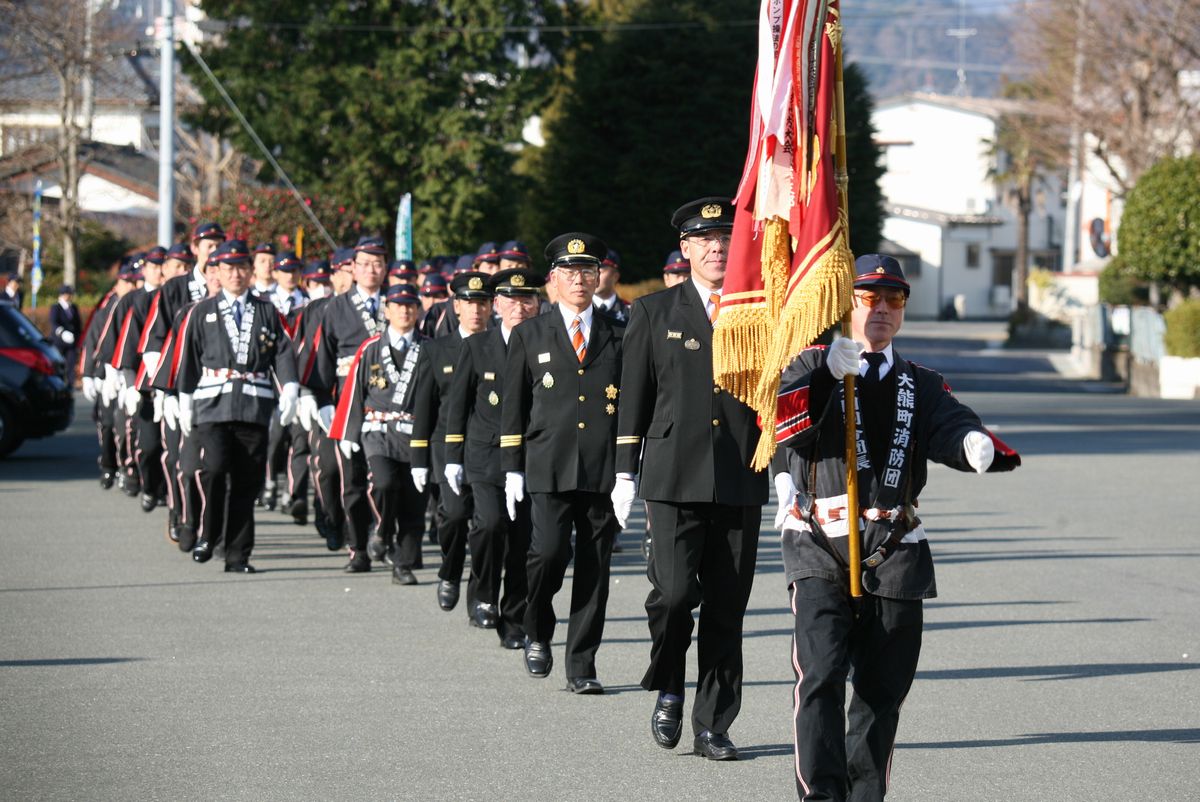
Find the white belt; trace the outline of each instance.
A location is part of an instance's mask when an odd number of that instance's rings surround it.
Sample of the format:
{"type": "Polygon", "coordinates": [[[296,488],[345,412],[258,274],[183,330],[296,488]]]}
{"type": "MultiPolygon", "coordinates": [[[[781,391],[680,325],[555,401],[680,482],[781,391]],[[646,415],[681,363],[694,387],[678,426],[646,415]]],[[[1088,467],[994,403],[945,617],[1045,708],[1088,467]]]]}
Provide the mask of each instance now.
{"type": "MultiPolygon", "coordinates": [[[[232,382],[227,381],[219,384],[199,384],[193,395],[193,399],[201,399],[212,398],[232,392],[234,386],[232,382]]],[[[241,387],[242,393],[247,396],[271,399],[275,399],[275,391],[270,385],[264,386],[244,382],[241,387]]]]}
{"type": "Polygon", "coordinates": [[[386,432],[391,428],[400,433],[404,434],[411,435],[413,426],[412,421],[396,420],[394,421],[365,421],[362,427],[362,432],[386,432]]]}
{"type": "MultiPolygon", "coordinates": [[[[815,503],[818,520],[822,522],[821,529],[828,538],[847,537],[849,533],[849,520],[845,513],[847,502],[846,493],[838,496],[816,499],[815,503]]],[[[811,528],[808,523],[789,513],[785,520],[782,528],[810,532],[811,528]]],[[[905,534],[901,541],[903,543],[915,543],[927,539],[923,524],[919,525],[905,534]]],[[[866,520],[860,516],[859,521],[859,532],[866,528],[866,520]]]]}

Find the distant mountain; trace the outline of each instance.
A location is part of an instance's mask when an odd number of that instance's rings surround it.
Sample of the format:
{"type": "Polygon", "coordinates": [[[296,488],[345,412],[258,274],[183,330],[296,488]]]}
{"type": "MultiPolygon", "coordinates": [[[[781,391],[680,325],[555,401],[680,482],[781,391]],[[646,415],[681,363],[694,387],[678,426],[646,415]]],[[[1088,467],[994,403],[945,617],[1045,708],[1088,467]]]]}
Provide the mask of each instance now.
{"type": "Polygon", "coordinates": [[[1014,0],[842,0],[847,62],[858,62],[868,76],[871,93],[878,100],[913,91],[929,91],[950,94],[960,91],[959,62],[966,64],[961,89],[967,95],[985,97],[997,95],[1003,77],[1020,78],[1020,65],[1016,65],[1011,42],[1021,2],[1014,0]]]}

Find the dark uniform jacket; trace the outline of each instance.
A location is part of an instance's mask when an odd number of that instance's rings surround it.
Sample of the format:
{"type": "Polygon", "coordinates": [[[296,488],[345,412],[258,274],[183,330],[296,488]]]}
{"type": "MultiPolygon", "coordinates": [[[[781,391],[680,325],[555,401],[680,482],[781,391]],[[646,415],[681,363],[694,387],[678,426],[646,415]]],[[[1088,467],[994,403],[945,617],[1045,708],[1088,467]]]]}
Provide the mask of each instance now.
{"type": "Polygon", "coordinates": [[[502,486],[504,482],[499,446],[507,346],[504,341],[501,326],[496,327],[467,339],[460,351],[447,404],[446,429],[446,463],[464,464],[468,483],[483,482],[502,486]]]}
{"type": "Polygon", "coordinates": [[[110,319],[112,310],[119,299],[114,291],[110,290],[101,300],[93,312],[88,323],[81,349],[79,369],[79,376],[89,376],[102,378],[104,374],[103,368],[98,365],[97,354],[98,346],[110,319]]]}
{"type": "Polygon", "coordinates": [[[124,296],[114,309],[114,321],[100,347],[100,356],[125,375],[127,385],[136,387],[140,390],[150,390],[149,386],[143,383],[144,379],[141,356],[145,348],[148,333],[147,326],[157,314],[158,300],[161,289],[147,290],[143,287],[131,291],[124,296]]]}
{"type": "Polygon", "coordinates": [[[274,306],[247,293],[241,328],[236,327],[231,305],[223,292],[197,303],[187,315],[180,327],[179,342],[181,349],[176,385],[179,392],[193,394],[195,423],[242,422],[268,426],[276,405],[276,386],[298,381],[291,341],[274,306]]]}
{"type": "Polygon", "coordinates": [[[81,333],[82,324],[78,307],[73,303],[69,303],[66,308],[56,301],[51,306],[49,312],[49,323],[52,334],[52,340],[55,346],[64,353],[80,346],[79,338],[81,333]],[[74,335],[74,342],[69,344],[62,339],[63,332],[69,332],[74,335]]]}
{"type": "Polygon", "coordinates": [[[463,343],[459,330],[455,330],[448,335],[426,342],[420,352],[417,371],[418,375],[414,411],[415,421],[410,446],[410,460],[413,468],[432,468],[434,482],[441,481],[445,464],[445,443],[448,400],[456,366],[463,343]]]}
{"type": "Polygon", "coordinates": [[[372,318],[364,296],[356,288],[336,297],[323,307],[320,324],[314,335],[315,363],[307,378],[307,385],[312,391],[319,406],[333,405],[349,374],[350,366],[359,347],[367,338],[382,332],[387,327],[383,297],[378,295],[375,314],[372,318]]]}
{"type": "Polygon", "coordinates": [[[500,446],[503,471],[524,471],[529,492],[585,491],[609,494],[615,483],[614,450],[625,326],[594,312],[584,362],[578,362],[563,316],[557,308],[520,324],[511,333],[505,371],[500,446]]]}
{"type": "Polygon", "coordinates": [[[188,318],[188,314],[197,302],[191,302],[177,311],[170,327],[167,337],[162,346],[161,356],[156,370],[149,380],[149,384],[152,388],[172,393],[176,393],[176,383],[183,350],[180,346],[181,339],[186,335],[186,331],[183,327],[188,318]]]}
{"type": "Polygon", "coordinates": [[[601,306],[597,299],[593,299],[593,308],[598,312],[612,319],[623,323],[627,323],[629,319],[630,305],[618,296],[616,296],[611,308],[601,306]]]}
{"type": "Polygon", "coordinates": [[[413,409],[416,392],[417,365],[422,345],[429,341],[418,332],[413,332],[413,341],[402,354],[391,347],[388,331],[367,339],[360,347],[354,359],[349,376],[339,397],[338,406],[330,430],[330,438],[361,442],[366,457],[381,456],[403,462],[410,462],[410,440],[413,429],[413,409]]]}
{"type": "Polygon", "coordinates": [[[316,361],[315,335],[320,325],[323,308],[334,296],[326,296],[318,299],[311,300],[300,309],[294,322],[292,336],[301,384],[307,386],[316,361]]]}
{"type": "Polygon", "coordinates": [[[768,500],[767,474],[748,468],[760,435],[755,412],[715,385],[712,370],[712,327],[693,281],[688,281],[634,301],[625,341],[625,363],[621,386],[621,406],[617,442],[617,471],[640,474],[640,497],[648,500],[679,503],[713,502],[730,505],[762,505],[768,500]]]}
{"type": "MultiPolygon", "coordinates": [[[[926,481],[928,459],[962,471],[972,471],[964,452],[963,439],[972,430],[987,433],[974,411],[957,401],[938,373],[908,362],[893,350],[893,366],[879,382],[856,381],[862,440],[857,464],[859,507],[889,510],[906,503],[915,504],[926,481]]],[[[788,583],[806,577],[818,577],[837,582],[846,582],[848,547],[845,501],[846,486],[845,435],[841,406],[841,382],[835,382],[825,365],[824,347],[806,349],[782,374],[775,438],[786,448],[787,466],[800,493],[798,504],[804,510],[815,499],[817,512],[828,520],[818,523],[825,537],[786,527],[781,542],[788,583]],[[816,486],[812,486],[814,462],[816,486]]],[[[920,521],[903,529],[904,538],[879,567],[864,572],[863,587],[870,593],[888,598],[915,599],[936,597],[932,557],[920,521]]],[[[890,538],[892,524],[888,520],[866,521],[862,533],[862,557],[867,557],[890,538]]],[[[1017,454],[993,437],[997,454],[989,471],[1011,470],[1020,462],[1017,454]]]]}
{"type": "Polygon", "coordinates": [[[179,310],[190,304],[204,299],[208,293],[207,285],[203,275],[194,268],[189,272],[172,278],[165,282],[159,291],[159,301],[156,314],[150,324],[144,350],[162,353],[164,344],[179,310]]]}

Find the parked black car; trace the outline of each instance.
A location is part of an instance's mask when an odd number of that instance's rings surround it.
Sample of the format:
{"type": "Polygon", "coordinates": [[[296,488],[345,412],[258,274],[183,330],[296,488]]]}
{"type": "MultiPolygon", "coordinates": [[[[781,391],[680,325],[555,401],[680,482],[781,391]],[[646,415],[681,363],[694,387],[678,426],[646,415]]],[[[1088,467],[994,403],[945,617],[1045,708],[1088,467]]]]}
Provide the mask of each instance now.
{"type": "Polygon", "coordinates": [[[13,306],[0,304],[0,458],[7,456],[27,439],[45,437],[65,429],[71,422],[74,410],[73,391],[65,382],[65,359],[35,325],[13,306]]]}

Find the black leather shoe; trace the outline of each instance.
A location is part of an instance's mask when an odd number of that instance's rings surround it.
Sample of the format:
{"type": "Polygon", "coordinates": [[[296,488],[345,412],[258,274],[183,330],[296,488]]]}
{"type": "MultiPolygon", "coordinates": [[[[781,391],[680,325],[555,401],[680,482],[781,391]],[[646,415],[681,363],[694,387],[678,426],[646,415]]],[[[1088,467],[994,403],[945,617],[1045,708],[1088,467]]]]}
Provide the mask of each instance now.
{"type": "Polygon", "coordinates": [[[307,525],[308,519],[308,506],[305,498],[299,498],[291,501],[291,502],[284,511],[286,514],[291,516],[296,524],[302,526],[307,525]]]}
{"type": "Polygon", "coordinates": [[[341,527],[336,527],[326,520],[322,524],[324,531],[324,535],[326,542],[327,549],[334,552],[339,551],[345,546],[345,538],[344,533],[341,527]]]}
{"type": "Polygon", "coordinates": [[[529,674],[535,677],[544,678],[552,671],[553,659],[549,643],[531,641],[526,637],[524,648],[524,659],[526,668],[529,674]]]}
{"type": "Polygon", "coordinates": [[[599,680],[595,678],[578,677],[576,678],[568,678],[566,689],[576,694],[585,695],[599,695],[604,693],[604,689],[599,680]]]}
{"type": "Polygon", "coordinates": [[[176,544],[180,543],[180,536],[179,531],[180,527],[176,524],[169,523],[167,527],[167,536],[169,541],[176,544]]]}
{"type": "Polygon", "coordinates": [[[643,541],[642,548],[644,558],[649,562],[651,549],[651,538],[648,532],[643,541]]]}
{"type": "Polygon", "coordinates": [[[256,569],[248,563],[242,563],[226,564],[224,571],[227,573],[231,573],[252,574],[256,573],[256,569]]]}
{"type": "Polygon", "coordinates": [[[523,648],[524,644],[524,637],[516,634],[509,634],[501,637],[501,644],[502,648],[510,650],[515,650],[523,648]]]}
{"type": "Polygon", "coordinates": [[[374,562],[383,562],[386,551],[386,545],[380,536],[376,533],[372,532],[368,540],[366,552],[367,556],[374,562]]]}
{"type": "Polygon", "coordinates": [[[343,569],[347,573],[356,573],[369,572],[371,569],[370,561],[365,553],[352,551],[350,560],[343,569]]]}
{"type": "Polygon", "coordinates": [[[417,579],[411,569],[398,566],[395,566],[393,570],[393,576],[392,580],[393,584],[404,585],[415,585],[419,584],[417,579]]]}
{"type": "Polygon", "coordinates": [[[177,530],[179,539],[178,544],[179,549],[184,552],[189,552],[195,547],[197,540],[197,534],[195,529],[191,527],[180,525],[177,530]]]}
{"type": "Polygon", "coordinates": [[[694,744],[694,754],[710,760],[738,760],[738,750],[725,733],[712,733],[707,731],[695,737],[694,744]]]}
{"type": "Polygon", "coordinates": [[[141,492],[140,482],[138,479],[131,477],[126,477],[125,481],[122,488],[126,495],[132,498],[137,498],[141,492]]]}
{"type": "Polygon", "coordinates": [[[681,737],[682,727],[683,700],[667,700],[660,696],[656,702],[651,719],[651,730],[655,743],[666,749],[672,749],[676,747],[681,737]]]}
{"type": "MultiPolygon", "coordinates": [[[[440,608],[445,611],[452,611],[456,606],[460,597],[460,583],[445,580],[441,580],[438,585],[437,594],[438,603],[440,608]]],[[[520,644],[513,648],[519,648],[520,644]]]]}
{"type": "Polygon", "coordinates": [[[156,507],[158,503],[158,499],[150,494],[142,493],[140,501],[142,510],[147,513],[152,512],[156,507]]]}
{"type": "Polygon", "coordinates": [[[113,487],[116,478],[114,472],[110,471],[102,471],[99,481],[101,488],[105,490],[109,490],[113,487]]]}
{"type": "Polygon", "coordinates": [[[483,629],[496,629],[498,625],[498,621],[499,617],[496,605],[488,603],[477,603],[469,619],[469,625],[483,629]]]}
{"type": "Polygon", "coordinates": [[[265,486],[260,497],[261,506],[272,511],[276,508],[278,496],[277,491],[277,486],[273,484],[265,486]]]}
{"type": "Polygon", "coordinates": [[[209,540],[201,539],[196,544],[192,551],[193,560],[198,563],[204,563],[210,560],[213,555],[213,550],[212,545],[209,540]]]}

